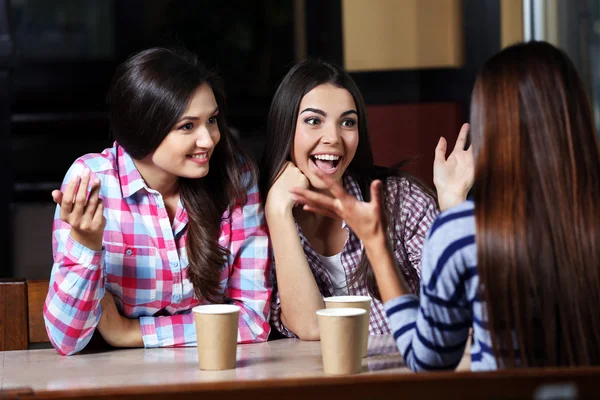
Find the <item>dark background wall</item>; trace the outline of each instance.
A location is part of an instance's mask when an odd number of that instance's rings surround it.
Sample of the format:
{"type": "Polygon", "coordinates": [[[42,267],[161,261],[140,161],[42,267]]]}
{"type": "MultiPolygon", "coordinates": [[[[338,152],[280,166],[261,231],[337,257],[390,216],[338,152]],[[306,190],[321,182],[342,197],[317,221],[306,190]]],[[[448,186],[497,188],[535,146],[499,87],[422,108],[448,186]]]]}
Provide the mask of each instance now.
{"type": "MultiPolygon", "coordinates": [[[[81,154],[100,151],[111,145],[105,97],[115,67],[136,51],[153,46],[183,46],[195,52],[206,65],[216,69],[224,80],[228,99],[228,119],[251,154],[259,159],[264,145],[265,119],[272,96],[280,80],[296,59],[307,56],[343,63],[342,0],[234,0],[212,1],[190,0],[0,0],[0,176],[0,225],[0,277],[48,278],[52,263],[50,234],[53,210],[50,191],[58,186],[70,164],[81,154]]],[[[468,120],[470,90],[481,62],[501,48],[500,31],[501,0],[463,0],[461,4],[464,59],[460,66],[453,68],[419,68],[351,73],[367,101],[370,130],[376,162],[382,165],[391,165],[405,159],[414,159],[407,169],[428,184],[432,183],[433,150],[440,135],[453,142],[462,123],[468,120]]]]}

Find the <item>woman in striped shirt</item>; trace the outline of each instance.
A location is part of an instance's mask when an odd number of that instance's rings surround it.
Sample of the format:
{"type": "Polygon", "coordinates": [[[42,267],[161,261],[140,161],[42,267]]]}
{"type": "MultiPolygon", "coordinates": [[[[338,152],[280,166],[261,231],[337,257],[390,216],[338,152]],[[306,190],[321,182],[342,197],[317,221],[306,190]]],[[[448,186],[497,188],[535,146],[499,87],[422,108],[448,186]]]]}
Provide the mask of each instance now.
{"type": "Polygon", "coordinates": [[[192,54],[154,48],[134,55],[117,69],[109,97],[111,130],[116,140],[113,146],[98,154],[88,154],[77,159],[67,173],[61,188],[51,194],[58,204],[53,227],[53,246],[54,262],[44,313],[47,331],[52,344],[62,354],[73,354],[85,348],[96,329],[109,344],[119,347],[151,347],[193,345],[196,341],[192,307],[204,303],[232,303],[241,306],[238,338],[240,342],[266,341],[270,330],[268,319],[271,293],[269,243],[252,164],[236,143],[225,123],[222,94],[214,76],[204,69],[192,54]]]}
{"type": "Polygon", "coordinates": [[[475,158],[475,182],[472,199],[441,214],[431,227],[423,250],[421,296],[412,295],[391,254],[383,228],[379,181],[372,184],[372,202],[359,202],[345,192],[341,186],[324,176],[336,199],[331,199],[303,189],[294,189],[299,201],[323,213],[340,215],[363,240],[367,254],[372,264],[397,345],[407,365],[414,370],[454,369],[461,359],[471,327],[473,331],[471,354],[473,370],[519,367],[600,365],[600,319],[594,306],[600,302],[600,148],[589,101],[574,67],[565,53],[543,41],[511,46],[484,63],[475,85],[471,110],[473,143],[475,158]]]}
{"type": "MultiPolygon", "coordinates": [[[[344,294],[368,296],[372,297],[370,333],[375,335],[390,333],[371,267],[364,254],[362,242],[340,217],[323,217],[296,206],[289,189],[296,185],[322,190],[323,184],[314,172],[323,171],[334,180],[342,182],[347,191],[358,200],[369,199],[369,185],[373,179],[382,179],[385,183],[385,202],[392,250],[412,293],[418,291],[420,276],[421,250],[426,233],[438,212],[436,202],[430,191],[399,168],[380,168],[375,166],[369,140],[366,110],[361,93],[347,72],[337,66],[317,60],[305,60],[294,66],[283,79],[273,99],[267,122],[267,138],[261,171],[261,190],[266,201],[265,211],[274,252],[277,290],[273,300],[271,320],[275,328],[284,335],[309,340],[319,340],[319,335],[315,311],[324,307],[323,297],[344,294]]],[[[459,161],[472,162],[471,154],[460,147],[466,139],[468,126],[464,126],[452,157],[454,164],[440,157],[434,168],[439,203],[442,209],[464,201],[472,180],[472,168],[456,168],[459,161]]],[[[441,152],[445,152],[445,140],[439,146],[441,152]]]]}

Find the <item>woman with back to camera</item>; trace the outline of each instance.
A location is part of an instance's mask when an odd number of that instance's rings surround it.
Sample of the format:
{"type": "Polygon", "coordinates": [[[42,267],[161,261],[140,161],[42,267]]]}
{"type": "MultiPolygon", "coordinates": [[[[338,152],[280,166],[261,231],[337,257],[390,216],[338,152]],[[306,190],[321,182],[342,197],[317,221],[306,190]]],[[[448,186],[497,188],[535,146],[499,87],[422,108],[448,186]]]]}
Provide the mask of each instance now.
{"type": "Polygon", "coordinates": [[[300,188],[294,190],[297,200],[322,213],[337,215],[345,220],[364,241],[399,349],[407,365],[414,370],[454,369],[459,363],[472,326],[471,369],[478,370],[518,367],[587,366],[600,364],[600,322],[594,305],[600,302],[600,150],[589,100],[575,68],[565,53],[544,42],[533,42],[508,47],[487,61],[481,69],[473,91],[471,110],[472,138],[475,160],[475,180],[473,198],[440,214],[431,228],[423,250],[421,294],[419,298],[411,294],[403,276],[396,272],[396,264],[384,232],[379,181],[372,184],[373,199],[369,202],[358,202],[334,181],[324,177],[335,197],[330,198],[300,188]]]}
{"type": "MultiPolygon", "coordinates": [[[[384,179],[386,189],[385,199],[388,233],[392,242],[394,255],[412,291],[417,293],[419,285],[421,249],[425,235],[438,212],[436,201],[429,190],[399,168],[380,168],[375,166],[369,140],[366,108],[360,91],[348,73],[338,66],[318,60],[305,60],[294,66],[283,79],[273,99],[267,122],[267,140],[261,168],[261,192],[266,200],[265,210],[275,259],[277,294],[273,299],[271,320],[275,328],[285,336],[295,336],[307,340],[318,340],[319,335],[315,311],[324,308],[323,297],[335,295],[362,295],[371,297],[370,333],[375,335],[390,333],[371,267],[364,254],[362,241],[336,216],[322,216],[297,206],[289,190],[295,185],[319,191],[327,190],[317,173],[322,172],[339,182],[357,199],[370,199],[369,185],[375,179],[384,179]]],[[[472,182],[472,153],[464,150],[468,126],[463,126],[453,153],[445,160],[446,141],[441,140],[437,150],[434,181],[438,190],[438,199],[442,209],[464,201],[472,182]]]]}
{"type": "Polygon", "coordinates": [[[192,307],[208,303],[231,303],[241,306],[238,337],[239,342],[265,342],[270,332],[268,320],[271,293],[269,243],[253,165],[231,135],[224,119],[224,98],[215,76],[207,71],[191,53],[154,48],[135,54],[117,69],[109,95],[110,125],[116,141],[113,146],[98,154],[87,154],[76,160],[67,173],[60,191],[51,193],[58,205],[53,228],[54,263],[44,314],[48,336],[60,354],[73,354],[85,348],[96,328],[108,343],[117,347],[155,347],[190,345],[196,342],[192,307]]]}

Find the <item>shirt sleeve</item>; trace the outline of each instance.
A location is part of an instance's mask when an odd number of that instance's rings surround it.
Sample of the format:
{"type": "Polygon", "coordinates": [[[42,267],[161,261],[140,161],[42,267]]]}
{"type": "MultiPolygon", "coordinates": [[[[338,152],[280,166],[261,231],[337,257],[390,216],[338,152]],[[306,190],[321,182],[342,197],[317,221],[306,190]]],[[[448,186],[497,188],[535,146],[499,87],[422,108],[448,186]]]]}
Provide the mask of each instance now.
{"type": "Polygon", "coordinates": [[[398,204],[401,208],[397,212],[400,216],[399,225],[395,227],[395,231],[400,237],[400,243],[403,243],[403,249],[409,264],[400,263],[400,267],[412,292],[418,294],[421,274],[421,256],[425,238],[438,213],[438,209],[436,204],[434,198],[414,183],[408,181],[404,179],[400,185],[401,187],[398,204]]]}
{"type": "MultiPolygon", "coordinates": [[[[54,264],[52,269],[48,293],[45,301],[43,313],[47,332],[51,343],[61,355],[70,355],[81,351],[87,344],[91,338],[100,318],[101,311],[99,303],[104,295],[104,262],[103,251],[94,251],[73,240],[70,236],[70,225],[60,220],[60,206],[57,206],[53,223],[52,242],[54,264]]],[[[72,177],[79,175],[83,172],[85,165],[82,161],[77,161],[71,167],[64,178],[61,188],[62,192],[72,177]]]]}
{"type": "Polygon", "coordinates": [[[190,309],[182,313],[170,316],[150,317],[140,317],[140,325],[145,348],[193,346],[197,344],[194,319],[193,313],[190,309]]]}
{"type": "Polygon", "coordinates": [[[474,257],[465,257],[465,248],[475,246],[474,236],[466,236],[455,240],[446,233],[438,231],[433,237],[429,237],[424,246],[422,259],[423,273],[420,296],[412,295],[400,296],[385,303],[384,308],[397,345],[407,367],[414,371],[447,370],[455,369],[463,355],[472,321],[471,310],[464,291],[464,283],[469,273],[464,260],[474,257]]]}
{"type": "Polygon", "coordinates": [[[265,216],[259,193],[258,186],[254,185],[248,192],[248,199],[245,205],[234,208],[231,214],[231,270],[225,293],[232,303],[241,306],[239,325],[238,342],[243,343],[262,342],[267,340],[270,332],[269,317],[272,291],[271,272],[271,254],[265,216]]]}

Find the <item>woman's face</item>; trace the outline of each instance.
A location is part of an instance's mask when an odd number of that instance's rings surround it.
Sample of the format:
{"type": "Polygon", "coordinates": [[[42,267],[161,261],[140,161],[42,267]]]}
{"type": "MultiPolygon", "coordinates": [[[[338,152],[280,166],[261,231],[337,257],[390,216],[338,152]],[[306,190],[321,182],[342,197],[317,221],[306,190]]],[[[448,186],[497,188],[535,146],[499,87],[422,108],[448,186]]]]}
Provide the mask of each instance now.
{"type": "Polygon", "coordinates": [[[172,129],[154,152],[150,155],[152,163],[163,172],[174,177],[201,178],[208,174],[210,159],[215,147],[220,139],[220,132],[217,122],[218,106],[211,87],[207,84],[203,84],[193,93],[187,108],[172,129]]]}
{"type": "Polygon", "coordinates": [[[291,154],[292,161],[308,179],[312,187],[319,189],[324,189],[326,185],[314,174],[317,169],[330,176],[340,182],[345,171],[355,155],[359,140],[358,125],[358,115],[354,99],[348,90],[329,84],[322,84],[309,91],[302,99],[299,107],[294,139],[291,154]]]}

